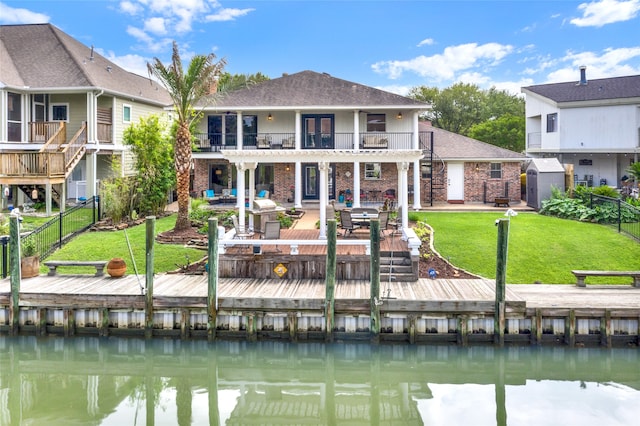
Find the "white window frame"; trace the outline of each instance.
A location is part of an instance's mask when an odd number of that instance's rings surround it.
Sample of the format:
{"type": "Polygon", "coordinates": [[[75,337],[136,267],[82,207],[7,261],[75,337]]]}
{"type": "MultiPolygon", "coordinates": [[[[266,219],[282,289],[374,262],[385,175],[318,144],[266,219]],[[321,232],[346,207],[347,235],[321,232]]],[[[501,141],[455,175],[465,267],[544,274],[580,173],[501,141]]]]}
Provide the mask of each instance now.
{"type": "Polygon", "coordinates": [[[380,180],[381,178],[381,163],[377,163],[370,162],[366,163],[365,162],[364,170],[364,174],[365,180],[380,180]]]}
{"type": "Polygon", "coordinates": [[[130,123],[132,119],[132,106],[129,104],[123,104],[122,115],[122,119],[123,123],[130,123]],[[128,108],[129,112],[129,116],[128,120],[127,120],[125,112],[128,108]]]}
{"type": "Polygon", "coordinates": [[[366,120],[366,132],[370,133],[371,132],[386,132],[386,113],[367,113],[366,120]],[[375,122],[371,120],[373,119],[379,117],[383,120],[375,122]]]}
{"type": "Polygon", "coordinates": [[[63,121],[69,123],[70,111],[69,103],[55,102],[56,103],[51,103],[49,109],[49,113],[50,121],[63,121]],[[53,111],[55,107],[59,107],[63,105],[66,109],[66,119],[62,120],[55,120],[54,117],[53,111]]]}
{"type": "Polygon", "coordinates": [[[490,163],[490,178],[499,179],[503,178],[502,177],[502,163],[490,163]]]}

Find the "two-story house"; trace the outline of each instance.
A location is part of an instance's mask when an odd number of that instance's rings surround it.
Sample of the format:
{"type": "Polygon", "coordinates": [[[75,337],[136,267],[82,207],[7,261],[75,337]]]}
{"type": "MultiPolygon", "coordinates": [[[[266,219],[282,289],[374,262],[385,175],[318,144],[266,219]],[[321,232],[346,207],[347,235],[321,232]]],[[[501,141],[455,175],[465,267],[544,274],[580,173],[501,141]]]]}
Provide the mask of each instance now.
{"type": "Polygon", "coordinates": [[[235,202],[240,210],[252,205],[251,200],[257,190],[268,191],[272,200],[300,207],[306,202],[317,202],[320,209],[321,223],[325,223],[325,205],[331,200],[344,202],[352,199],[354,208],[364,204],[389,202],[401,208],[403,226],[407,225],[408,208],[419,209],[435,201],[457,203],[486,201],[487,197],[503,197],[520,200],[519,178],[522,155],[441,130],[419,121],[419,117],[430,105],[402,96],[313,71],[303,71],[270,80],[227,94],[217,102],[204,106],[194,154],[194,191],[197,195],[208,188],[218,195],[233,193],[232,197],[223,196],[221,201],[235,202]]]}
{"type": "Polygon", "coordinates": [[[589,186],[608,185],[617,187],[630,164],[640,159],[640,75],[587,80],[586,67],[581,67],[579,77],[576,81],[522,87],[522,92],[526,94],[526,151],[528,156],[540,158],[556,157],[574,179],[574,185],[580,184],[589,186]]]}
{"type": "Polygon", "coordinates": [[[171,100],[165,90],[154,81],[126,71],[99,54],[91,47],[86,46],[50,24],[0,26],[0,180],[3,209],[12,204],[18,207],[28,202],[45,201],[47,213],[51,213],[53,202],[64,210],[65,200],[96,196],[98,180],[112,175],[112,159],[121,162],[119,169],[124,174],[132,171],[131,157],[122,143],[123,130],[141,117],[153,113],[162,114],[171,100]]]}

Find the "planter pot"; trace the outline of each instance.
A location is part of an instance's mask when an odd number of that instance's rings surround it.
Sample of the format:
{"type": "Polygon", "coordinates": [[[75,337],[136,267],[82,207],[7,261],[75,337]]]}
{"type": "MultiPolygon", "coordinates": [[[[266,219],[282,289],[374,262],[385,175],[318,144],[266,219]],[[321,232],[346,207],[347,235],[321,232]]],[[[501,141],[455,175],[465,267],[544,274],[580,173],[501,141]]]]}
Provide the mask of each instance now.
{"type": "Polygon", "coordinates": [[[108,262],[107,267],[107,273],[112,277],[117,278],[121,277],[125,274],[126,270],[126,265],[125,261],[121,258],[113,258],[108,262]]]}
{"type": "Polygon", "coordinates": [[[21,278],[28,278],[35,277],[39,275],[39,271],[40,265],[39,260],[39,256],[31,256],[29,257],[23,257],[21,260],[21,278]]]}
{"type": "Polygon", "coordinates": [[[352,207],[353,203],[351,202],[346,202],[346,207],[352,207]]]}

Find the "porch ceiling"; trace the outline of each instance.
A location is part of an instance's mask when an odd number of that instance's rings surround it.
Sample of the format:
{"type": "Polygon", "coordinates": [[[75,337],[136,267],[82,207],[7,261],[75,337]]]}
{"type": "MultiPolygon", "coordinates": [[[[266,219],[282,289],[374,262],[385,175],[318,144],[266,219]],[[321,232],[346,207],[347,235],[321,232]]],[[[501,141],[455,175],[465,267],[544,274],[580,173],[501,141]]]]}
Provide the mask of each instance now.
{"type": "Polygon", "coordinates": [[[235,150],[222,150],[221,153],[224,158],[233,163],[244,162],[254,162],[259,163],[263,162],[274,163],[311,162],[350,163],[357,162],[372,162],[387,163],[410,162],[420,160],[424,155],[421,150],[363,150],[359,151],[347,150],[338,150],[333,149],[329,150],[245,150],[241,151],[235,150]]]}

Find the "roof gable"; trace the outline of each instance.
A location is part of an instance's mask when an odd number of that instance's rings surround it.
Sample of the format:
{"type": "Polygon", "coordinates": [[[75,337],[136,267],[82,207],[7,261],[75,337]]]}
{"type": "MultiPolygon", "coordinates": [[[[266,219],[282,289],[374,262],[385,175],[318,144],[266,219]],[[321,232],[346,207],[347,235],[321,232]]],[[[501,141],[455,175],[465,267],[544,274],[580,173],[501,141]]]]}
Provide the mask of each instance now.
{"type": "Polygon", "coordinates": [[[327,74],[308,70],[265,81],[227,94],[215,102],[215,108],[238,108],[287,107],[291,108],[300,107],[332,107],[336,108],[359,107],[388,107],[424,110],[429,108],[429,105],[409,98],[360,84],[333,77],[327,74]]]}
{"type": "Polygon", "coordinates": [[[534,93],[557,102],[566,102],[589,101],[631,98],[640,97],[640,75],[590,80],[583,84],[576,82],[569,82],[529,86],[521,88],[524,91],[534,93]]]}
{"type": "Polygon", "coordinates": [[[432,131],[434,135],[434,153],[443,160],[459,159],[460,160],[505,160],[520,161],[526,157],[519,153],[471,138],[448,131],[440,128],[434,127],[429,123],[425,122],[419,122],[419,128],[421,132],[425,132],[432,131]]]}
{"type": "Polygon", "coordinates": [[[0,26],[0,54],[3,60],[3,65],[0,69],[0,81],[7,85],[27,88],[32,92],[39,90],[66,89],[66,90],[94,88],[137,98],[164,105],[171,103],[166,91],[158,83],[147,78],[130,73],[50,24],[33,24],[31,25],[14,25],[0,26]],[[5,65],[11,63],[11,67],[5,65]]]}

